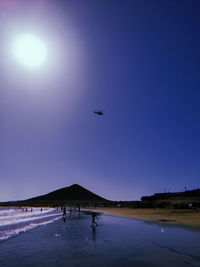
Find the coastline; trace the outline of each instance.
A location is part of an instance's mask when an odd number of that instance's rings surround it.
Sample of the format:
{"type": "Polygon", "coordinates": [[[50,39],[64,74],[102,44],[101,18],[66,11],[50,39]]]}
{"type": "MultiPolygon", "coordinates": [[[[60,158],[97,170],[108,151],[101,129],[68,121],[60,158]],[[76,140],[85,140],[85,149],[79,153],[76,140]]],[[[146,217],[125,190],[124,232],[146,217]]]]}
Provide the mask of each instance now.
{"type": "Polygon", "coordinates": [[[102,212],[108,215],[120,217],[130,218],[145,221],[163,224],[169,224],[177,226],[182,226],[200,230],[200,211],[190,210],[181,210],[173,209],[175,210],[167,209],[148,209],[142,208],[138,209],[126,208],[96,208],[94,209],[90,209],[90,210],[102,212]]]}
{"type": "Polygon", "coordinates": [[[98,222],[98,227],[91,227],[91,214],[79,214],[79,212],[72,212],[66,220],[62,219],[35,228],[18,234],[12,238],[1,242],[0,259],[0,266],[10,267],[17,266],[25,267],[28,266],[47,267],[52,266],[88,267],[101,266],[123,266],[130,267],[135,266],[139,267],[146,266],[178,267],[199,266],[200,259],[199,254],[199,248],[200,232],[185,229],[170,227],[165,231],[161,231],[163,227],[156,227],[152,224],[143,223],[143,221],[133,220],[111,216],[102,216],[98,222]]]}

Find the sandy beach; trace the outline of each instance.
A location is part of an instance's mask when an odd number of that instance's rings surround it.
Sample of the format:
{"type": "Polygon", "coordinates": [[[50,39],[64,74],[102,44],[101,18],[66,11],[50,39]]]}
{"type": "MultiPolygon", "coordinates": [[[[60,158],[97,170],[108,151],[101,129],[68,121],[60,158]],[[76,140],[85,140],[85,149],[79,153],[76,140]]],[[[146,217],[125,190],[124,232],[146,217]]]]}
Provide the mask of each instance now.
{"type": "MultiPolygon", "coordinates": [[[[0,242],[0,266],[7,267],[19,266],[22,267],[32,266],[43,267],[61,267],[65,266],[76,267],[112,267],[114,266],[119,267],[123,266],[130,267],[156,267],[160,266],[165,267],[175,267],[200,266],[199,248],[200,232],[180,227],[171,227],[166,224],[145,223],[144,221],[112,216],[101,213],[99,213],[96,227],[91,227],[91,213],[87,212],[68,212],[66,220],[63,219],[58,211],[57,216],[58,220],[53,221],[46,217],[47,213],[42,218],[35,220],[35,215],[40,216],[36,213],[31,221],[21,222],[24,231],[16,231],[14,235],[0,242]]],[[[16,210],[15,219],[18,219],[21,212],[16,210]]],[[[14,228],[14,226],[19,227],[19,222],[15,225],[8,226],[14,228]]],[[[14,213],[13,208],[7,214],[14,213]]],[[[30,211],[25,216],[32,216],[30,211]]],[[[6,221],[2,219],[2,223],[6,221]]]]}
{"type": "Polygon", "coordinates": [[[155,223],[170,224],[178,225],[198,229],[200,230],[200,211],[190,210],[181,210],[159,209],[142,209],[120,208],[98,208],[94,210],[97,210],[103,212],[106,214],[114,216],[129,218],[137,219],[139,220],[155,222],[155,223]]]}

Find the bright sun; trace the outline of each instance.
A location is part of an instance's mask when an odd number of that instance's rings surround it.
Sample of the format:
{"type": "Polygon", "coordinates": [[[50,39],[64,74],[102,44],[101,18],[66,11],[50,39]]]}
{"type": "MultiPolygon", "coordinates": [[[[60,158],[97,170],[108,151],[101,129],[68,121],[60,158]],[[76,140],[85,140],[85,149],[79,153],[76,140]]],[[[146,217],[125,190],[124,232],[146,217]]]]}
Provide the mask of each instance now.
{"type": "Polygon", "coordinates": [[[29,68],[34,68],[38,67],[44,63],[46,61],[47,55],[46,45],[37,37],[33,35],[29,34],[25,34],[27,35],[22,35],[18,37],[17,38],[14,42],[13,45],[13,51],[15,59],[21,64],[29,68]]]}

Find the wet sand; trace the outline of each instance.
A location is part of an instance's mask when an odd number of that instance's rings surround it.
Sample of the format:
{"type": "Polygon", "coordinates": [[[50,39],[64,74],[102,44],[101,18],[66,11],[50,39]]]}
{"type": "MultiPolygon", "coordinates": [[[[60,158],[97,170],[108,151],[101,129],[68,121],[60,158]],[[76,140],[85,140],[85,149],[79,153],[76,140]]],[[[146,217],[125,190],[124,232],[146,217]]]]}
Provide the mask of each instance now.
{"type": "Polygon", "coordinates": [[[120,208],[97,208],[96,210],[103,212],[106,214],[114,216],[129,218],[137,219],[139,220],[155,222],[155,223],[170,224],[178,225],[198,229],[200,230],[200,211],[190,210],[181,210],[159,209],[142,209],[120,208]]]}
{"type": "Polygon", "coordinates": [[[19,266],[22,267],[61,267],[65,266],[76,267],[112,267],[114,266],[119,267],[123,266],[130,267],[156,267],[160,266],[165,267],[177,267],[200,266],[199,246],[200,232],[173,226],[163,225],[162,226],[152,223],[146,223],[142,221],[99,214],[97,227],[91,227],[91,213],[86,212],[75,213],[67,214],[66,220],[61,219],[49,224],[38,227],[26,232],[21,232],[16,236],[0,243],[0,266],[7,267],[19,266]]]}

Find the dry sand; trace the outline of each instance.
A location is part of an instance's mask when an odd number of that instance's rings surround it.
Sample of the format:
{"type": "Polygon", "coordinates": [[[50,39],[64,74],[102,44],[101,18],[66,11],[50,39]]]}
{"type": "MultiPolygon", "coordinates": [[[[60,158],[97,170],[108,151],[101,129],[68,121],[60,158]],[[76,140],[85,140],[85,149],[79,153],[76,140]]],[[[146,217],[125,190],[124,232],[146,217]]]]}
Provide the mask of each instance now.
{"type": "Polygon", "coordinates": [[[95,210],[101,211],[104,213],[109,215],[123,217],[137,219],[145,221],[149,221],[157,223],[164,223],[177,225],[186,226],[191,228],[195,228],[200,230],[200,211],[190,210],[180,210],[158,209],[143,209],[121,208],[96,208],[95,210]]]}

